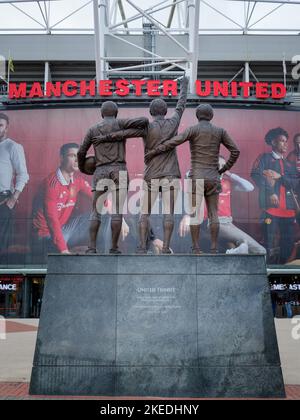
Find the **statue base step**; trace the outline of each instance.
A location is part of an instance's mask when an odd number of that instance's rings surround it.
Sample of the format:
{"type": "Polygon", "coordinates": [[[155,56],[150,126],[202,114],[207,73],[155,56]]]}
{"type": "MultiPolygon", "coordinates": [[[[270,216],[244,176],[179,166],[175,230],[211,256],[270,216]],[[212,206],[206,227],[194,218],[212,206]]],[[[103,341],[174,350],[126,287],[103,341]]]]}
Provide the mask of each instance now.
{"type": "Polygon", "coordinates": [[[285,394],[264,256],[205,256],[180,255],[168,256],[72,256],[50,255],[30,389],[31,395],[108,396],[206,398],[224,397],[257,398],[283,398],[285,394]]]}

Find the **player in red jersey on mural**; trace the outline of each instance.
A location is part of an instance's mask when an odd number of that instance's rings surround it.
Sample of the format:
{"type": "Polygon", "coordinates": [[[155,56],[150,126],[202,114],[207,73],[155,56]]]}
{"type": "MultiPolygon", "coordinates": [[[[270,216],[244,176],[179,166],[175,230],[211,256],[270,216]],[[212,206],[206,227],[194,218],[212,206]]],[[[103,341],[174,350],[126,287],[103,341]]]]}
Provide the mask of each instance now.
{"type": "Polygon", "coordinates": [[[43,182],[39,193],[36,199],[33,222],[35,242],[41,247],[41,242],[45,241],[47,250],[55,250],[63,254],[70,254],[70,248],[81,244],[80,237],[88,237],[88,224],[89,216],[86,214],[76,217],[72,217],[78,201],[79,194],[83,193],[88,199],[92,200],[92,195],[91,186],[79,173],[77,154],[80,145],[73,143],[63,145],[60,151],[60,157],[61,161],[60,166],[55,172],[50,174],[43,182]]]}

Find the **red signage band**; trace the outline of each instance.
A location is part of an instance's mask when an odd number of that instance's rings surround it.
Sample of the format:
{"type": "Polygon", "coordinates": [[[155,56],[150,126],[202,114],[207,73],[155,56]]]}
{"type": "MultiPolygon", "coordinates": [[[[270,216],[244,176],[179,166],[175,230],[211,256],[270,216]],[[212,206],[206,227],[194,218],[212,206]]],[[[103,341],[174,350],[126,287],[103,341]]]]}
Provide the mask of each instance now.
{"type": "MultiPolygon", "coordinates": [[[[126,80],[122,79],[117,81],[109,80],[100,80],[97,84],[96,80],[88,81],[83,80],[78,82],[73,80],[69,80],[64,82],[48,82],[45,86],[39,82],[35,82],[30,86],[26,83],[9,83],[9,99],[23,99],[46,98],[72,97],[79,96],[84,97],[88,96],[93,97],[99,96],[104,97],[110,97],[114,95],[121,97],[132,95],[140,97],[144,94],[150,97],[174,97],[178,96],[179,90],[178,82],[171,80],[126,80]]],[[[258,99],[285,99],[287,92],[286,87],[281,83],[264,83],[216,81],[206,81],[196,80],[196,96],[203,97],[215,96],[213,97],[235,98],[239,97],[248,98],[253,95],[258,99]]]]}

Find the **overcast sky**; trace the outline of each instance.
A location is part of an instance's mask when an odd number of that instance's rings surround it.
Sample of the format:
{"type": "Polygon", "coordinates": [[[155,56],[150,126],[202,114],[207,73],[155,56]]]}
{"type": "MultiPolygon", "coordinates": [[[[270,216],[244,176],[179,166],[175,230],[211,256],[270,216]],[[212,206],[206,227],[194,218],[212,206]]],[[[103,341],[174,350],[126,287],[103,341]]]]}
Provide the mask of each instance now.
{"type": "MultiPolygon", "coordinates": [[[[245,12],[248,2],[244,2],[223,0],[207,0],[201,2],[201,8],[200,29],[217,28],[238,28],[238,26],[228,20],[210,8],[207,4],[218,9],[225,14],[238,23],[243,26],[245,21],[245,12]]],[[[300,28],[299,20],[300,12],[300,5],[285,5],[253,27],[259,29],[271,28],[294,29],[300,28]]],[[[9,4],[0,4],[0,29],[13,28],[40,28],[42,27],[9,4]]],[[[60,0],[52,2],[51,7],[51,25],[53,25],[81,6],[89,2],[86,0],[60,0]]],[[[92,3],[85,7],[80,11],[55,28],[64,28],[72,29],[75,28],[93,28],[93,6],[92,3]]],[[[279,6],[278,4],[270,4],[260,3],[256,7],[251,20],[252,25],[273,9],[279,6]]],[[[17,3],[16,5],[43,24],[43,19],[37,3],[17,3]]],[[[161,2],[161,0],[134,0],[139,6],[145,10],[151,6],[161,2]]],[[[123,1],[128,18],[137,12],[124,0],[123,1]]],[[[155,15],[159,19],[164,19],[166,24],[168,12],[162,12],[155,15]]],[[[141,21],[137,21],[131,24],[132,27],[141,27],[141,21]]],[[[178,19],[176,15],[173,23],[177,26],[178,19]]],[[[41,6],[43,6],[44,1],[40,1],[41,6]]]]}

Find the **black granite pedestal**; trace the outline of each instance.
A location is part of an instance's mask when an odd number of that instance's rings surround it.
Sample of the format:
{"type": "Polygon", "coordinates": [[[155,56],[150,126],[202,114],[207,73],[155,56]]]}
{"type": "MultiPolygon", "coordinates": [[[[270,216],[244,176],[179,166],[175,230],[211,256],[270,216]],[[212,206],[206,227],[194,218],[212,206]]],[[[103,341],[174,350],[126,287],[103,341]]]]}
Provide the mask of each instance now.
{"type": "Polygon", "coordinates": [[[32,395],[132,396],[169,397],[284,397],[285,395],[264,256],[99,256],[62,256],[54,255],[49,257],[49,261],[30,389],[32,395]]]}

